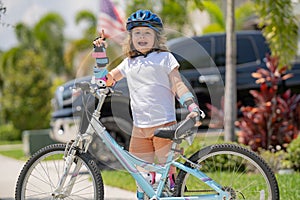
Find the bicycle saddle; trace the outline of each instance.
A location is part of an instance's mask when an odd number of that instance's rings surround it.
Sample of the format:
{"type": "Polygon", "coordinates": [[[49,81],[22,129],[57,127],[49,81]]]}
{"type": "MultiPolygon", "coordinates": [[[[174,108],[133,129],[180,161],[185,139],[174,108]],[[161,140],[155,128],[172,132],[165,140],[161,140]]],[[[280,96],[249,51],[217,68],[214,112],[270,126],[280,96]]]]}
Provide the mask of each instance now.
{"type": "Polygon", "coordinates": [[[186,119],[176,124],[169,126],[156,129],[154,133],[154,136],[162,138],[165,138],[173,140],[183,139],[191,134],[190,130],[194,127],[195,123],[195,119],[191,118],[190,119],[186,119]]]}

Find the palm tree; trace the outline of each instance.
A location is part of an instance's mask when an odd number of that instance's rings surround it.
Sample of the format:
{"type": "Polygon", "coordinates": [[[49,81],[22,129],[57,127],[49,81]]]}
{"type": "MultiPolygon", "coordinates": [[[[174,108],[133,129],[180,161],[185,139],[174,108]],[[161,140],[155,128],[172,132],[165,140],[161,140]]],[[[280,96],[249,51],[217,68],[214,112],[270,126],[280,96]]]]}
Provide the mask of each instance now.
{"type": "Polygon", "coordinates": [[[55,13],[49,13],[40,19],[40,20],[35,26],[32,31],[35,39],[34,47],[39,50],[45,59],[47,66],[51,69],[53,69],[56,74],[60,74],[65,71],[64,66],[63,58],[64,46],[64,39],[63,30],[65,23],[61,16],[55,13]]]}
{"type": "Polygon", "coordinates": [[[83,76],[88,74],[90,66],[92,66],[94,62],[90,55],[92,48],[92,44],[93,38],[94,40],[97,35],[97,19],[95,15],[89,11],[88,10],[84,10],[79,12],[76,14],[76,24],[78,24],[82,22],[87,22],[88,26],[87,27],[83,32],[83,34],[82,38],[71,41],[69,45],[67,47],[64,57],[69,76],[69,78],[73,78],[76,76],[83,76]]]}

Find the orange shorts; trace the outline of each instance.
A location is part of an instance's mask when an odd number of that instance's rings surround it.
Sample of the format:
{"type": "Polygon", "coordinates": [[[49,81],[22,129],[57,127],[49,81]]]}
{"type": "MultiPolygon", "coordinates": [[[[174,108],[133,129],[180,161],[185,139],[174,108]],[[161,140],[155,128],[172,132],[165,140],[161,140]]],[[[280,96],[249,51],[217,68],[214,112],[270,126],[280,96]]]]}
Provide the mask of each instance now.
{"type": "Polygon", "coordinates": [[[132,134],[130,143],[129,150],[132,154],[148,162],[153,163],[157,163],[161,164],[165,163],[169,152],[171,148],[172,142],[171,140],[157,137],[154,137],[154,131],[158,128],[167,126],[177,123],[175,122],[171,122],[166,124],[149,128],[141,128],[133,126],[132,134]]]}

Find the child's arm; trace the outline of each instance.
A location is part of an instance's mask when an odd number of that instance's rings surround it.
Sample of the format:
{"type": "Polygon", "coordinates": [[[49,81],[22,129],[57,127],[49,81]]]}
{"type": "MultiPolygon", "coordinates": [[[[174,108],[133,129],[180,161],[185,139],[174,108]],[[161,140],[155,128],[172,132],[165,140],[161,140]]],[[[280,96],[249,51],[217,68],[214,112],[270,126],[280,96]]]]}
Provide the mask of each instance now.
{"type": "MultiPolygon", "coordinates": [[[[194,99],[195,98],[191,92],[188,89],[182,80],[179,73],[178,68],[174,68],[169,75],[169,77],[171,81],[172,86],[172,90],[177,96],[180,103],[190,111],[190,114],[186,117],[188,118],[192,118],[199,117],[198,121],[199,120],[205,117],[205,115],[204,113],[195,102],[194,99]]],[[[201,125],[201,123],[197,122],[197,126],[201,125]]]]}
{"type": "Polygon", "coordinates": [[[94,74],[96,83],[101,87],[102,86],[107,86],[109,87],[114,85],[116,81],[117,81],[123,78],[123,77],[119,70],[115,69],[110,72],[106,69],[106,65],[108,64],[108,59],[106,56],[106,52],[107,44],[105,41],[104,35],[104,31],[102,30],[101,36],[93,41],[94,49],[94,51],[97,50],[99,51],[93,53],[93,54],[96,59],[96,64],[97,64],[94,68],[94,74]]]}
{"type": "Polygon", "coordinates": [[[106,81],[107,86],[113,86],[115,83],[116,82],[122,79],[123,77],[123,76],[120,71],[116,68],[112,70],[106,75],[107,79],[107,83],[106,81]]]}

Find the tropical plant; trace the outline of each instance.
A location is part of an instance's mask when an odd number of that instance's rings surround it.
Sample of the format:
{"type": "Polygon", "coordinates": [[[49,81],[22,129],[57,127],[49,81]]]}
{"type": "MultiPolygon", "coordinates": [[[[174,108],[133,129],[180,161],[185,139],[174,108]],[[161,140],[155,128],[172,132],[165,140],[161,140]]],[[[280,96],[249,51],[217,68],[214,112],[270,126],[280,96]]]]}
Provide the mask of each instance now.
{"type": "Polygon", "coordinates": [[[253,150],[257,151],[260,147],[268,150],[273,149],[274,151],[286,148],[291,141],[296,138],[299,133],[299,118],[294,116],[299,116],[300,95],[292,94],[290,88],[281,94],[279,94],[279,85],[293,75],[291,74],[286,74],[287,66],[279,68],[279,62],[277,57],[273,57],[267,56],[267,69],[261,68],[251,75],[257,79],[255,83],[260,84],[260,90],[251,90],[250,92],[256,102],[256,106],[252,107],[250,106],[242,107],[241,109],[243,116],[236,124],[240,130],[238,133],[238,141],[243,144],[249,145],[253,150]]]}

